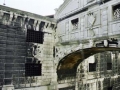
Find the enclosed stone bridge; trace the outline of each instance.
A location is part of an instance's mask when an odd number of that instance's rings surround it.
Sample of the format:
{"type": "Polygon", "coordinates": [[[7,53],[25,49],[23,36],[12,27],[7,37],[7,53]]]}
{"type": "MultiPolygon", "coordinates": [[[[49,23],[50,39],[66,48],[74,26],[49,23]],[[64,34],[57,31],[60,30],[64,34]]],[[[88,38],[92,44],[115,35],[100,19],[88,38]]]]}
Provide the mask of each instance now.
{"type": "Polygon", "coordinates": [[[93,47],[91,48],[81,49],[71,53],[66,56],[59,61],[57,69],[58,80],[65,79],[63,78],[68,77],[71,76],[69,77],[76,76],[77,68],[80,63],[87,58],[95,54],[100,53],[107,51],[120,51],[120,48],[116,47],[93,47]]]}

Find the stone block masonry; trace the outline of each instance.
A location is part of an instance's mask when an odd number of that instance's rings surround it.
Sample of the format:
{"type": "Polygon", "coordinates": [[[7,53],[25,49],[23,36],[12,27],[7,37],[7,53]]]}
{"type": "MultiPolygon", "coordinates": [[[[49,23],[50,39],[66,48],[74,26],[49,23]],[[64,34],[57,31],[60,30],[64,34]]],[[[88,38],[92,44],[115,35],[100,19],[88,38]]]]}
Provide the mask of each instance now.
{"type": "MultiPolygon", "coordinates": [[[[1,82],[4,86],[5,85],[13,84],[18,81],[14,80],[13,81],[14,77],[16,77],[23,78],[24,76],[25,69],[24,71],[25,65],[26,49],[26,44],[25,40],[26,38],[24,33],[22,32],[22,28],[18,28],[14,29],[14,26],[12,27],[11,28],[6,25],[2,25],[1,23],[0,28],[0,32],[1,36],[0,41],[1,41],[0,44],[0,51],[1,49],[0,58],[1,65],[0,66],[0,70],[2,73],[0,75],[1,76],[0,79],[3,81],[1,82]],[[21,33],[18,32],[20,32],[21,30],[21,33]],[[3,27],[5,28],[2,28],[3,27]]],[[[22,83],[21,81],[20,83],[22,83]]]]}
{"type": "MultiPolygon", "coordinates": [[[[56,21],[57,20],[46,17],[23,11],[18,10],[16,9],[10,8],[3,6],[0,5],[1,10],[0,11],[0,86],[1,86],[3,90],[6,89],[11,89],[8,87],[12,87],[10,85],[16,89],[17,88],[23,88],[35,86],[44,86],[48,87],[52,82],[53,77],[52,73],[55,73],[53,66],[53,48],[55,44],[54,43],[54,36],[56,25],[56,21]],[[33,63],[40,64],[42,65],[41,70],[37,71],[37,72],[41,72],[41,75],[39,76],[26,76],[25,73],[25,64],[28,63],[33,63]],[[27,30],[34,30],[32,31],[38,34],[40,32],[44,33],[43,39],[43,43],[39,43],[32,41],[28,41],[26,40],[27,36],[27,30]]],[[[34,35],[28,39],[35,38],[36,35],[34,35]]],[[[39,39],[42,38],[40,37],[36,38],[39,39]]]]}

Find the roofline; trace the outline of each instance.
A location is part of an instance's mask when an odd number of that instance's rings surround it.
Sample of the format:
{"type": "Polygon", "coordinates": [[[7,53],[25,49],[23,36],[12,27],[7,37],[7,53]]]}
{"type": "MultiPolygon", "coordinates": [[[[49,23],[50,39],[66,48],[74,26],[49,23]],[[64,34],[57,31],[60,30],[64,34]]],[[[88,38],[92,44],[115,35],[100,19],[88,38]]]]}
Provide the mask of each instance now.
{"type": "Polygon", "coordinates": [[[12,11],[14,13],[20,14],[20,15],[25,16],[36,17],[34,18],[43,19],[48,21],[55,22],[56,24],[56,19],[47,17],[45,16],[40,15],[29,12],[17,9],[6,6],[0,5],[0,9],[3,10],[8,11],[6,12],[11,12],[12,11]]]}

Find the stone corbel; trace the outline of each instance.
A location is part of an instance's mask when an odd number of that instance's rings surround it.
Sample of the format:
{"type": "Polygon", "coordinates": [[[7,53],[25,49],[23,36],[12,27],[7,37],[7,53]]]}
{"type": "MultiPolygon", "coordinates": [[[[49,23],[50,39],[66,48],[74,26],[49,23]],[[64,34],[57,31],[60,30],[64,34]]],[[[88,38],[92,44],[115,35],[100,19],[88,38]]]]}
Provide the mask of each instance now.
{"type": "Polygon", "coordinates": [[[51,29],[51,23],[52,25],[51,21],[48,26],[49,29],[51,29]]]}
{"type": "Polygon", "coordinates": [[[21,27],[25,27],[24,26],[25,17],[21,16],[22,18],[21,23],[21,27]]]}
{"type": "Polygon", "coordinates": [[[25,20],[25,26],[27,29],[31,29],[31,25],[30,27],[29,22],[30,18],[29,17],[25,17],[27,18],[27,23],[25,20]]]}
{"type": "Polygon", "coordinates": [[[0,19],[2,19],[4,14],[3,10],[0,10],[0,19]]]}
{"type": "Polygon", "coordinates": [[[13,16],[14,19],[12,19],[13,23],[14,21],[15,23],[18,16],[18,14],[14,13],[13,16]]]}
{"type": "Polygon", "coordinates": [[[25,24],[25,20],[27,17],[28,16],[24,16],[23,19],[23,24],[22,22],[23,26],[24,30],[26,28],[25,24]]]}
{"type": "Polygon", "coordinates": [[[9,22],[9,26],[11,24],[13,17],[13,12],[8,13],[10,14],[9,22]]]}
{"type": "Polygon", "coordinates": [[[13,17],[11,21],[11,24],[14,26],[18,15],[15,13],[13,13],[13,17]]]}
{"type": "Polygon", "coordinates": [[[46,22],[45,21],[44,29],[46,29],[46,27],[48,23],[46,22]]]}
{"type": "Polygon", "coordinates": [[[57,24],[55,24],[54,29],[55,31],[57,27],[57,24]]]}
{"type": "Polygon", "coordinates": [[[38,20],[34,19],[34,22],[33,27],[35,31],[36,29],[37,24],[38,26],[38,20]]]}
{"type": "Polygon", "coordinates": [[[38,20],[38,24],[36,26],[36,31],[39,31],[39,26],[41,21],[38,20]]]}
{"type": "Polygon", "coordinates": [[[48,22],[45,22],[44,28],[43,31],[46,32],[47,32],[47,26],[48,22]]]}
{"type": "Polygon", "coordinates": [[[10,12],[10,16],[9,21],[11,22],[13,18],[13,12],[10,12]]]}

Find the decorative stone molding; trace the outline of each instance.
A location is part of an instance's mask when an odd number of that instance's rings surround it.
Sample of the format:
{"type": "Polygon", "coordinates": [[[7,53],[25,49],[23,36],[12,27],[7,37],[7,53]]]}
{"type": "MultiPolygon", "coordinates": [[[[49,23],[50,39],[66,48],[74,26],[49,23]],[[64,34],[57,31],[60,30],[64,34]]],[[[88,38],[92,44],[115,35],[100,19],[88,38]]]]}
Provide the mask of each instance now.
{"type": "Polygon", "coordinates": [[[47,28],[51,29],[51,30],[55,30],[56,28],[55,26],[56,24],[53,20],[54,24],[53,23],[54,27],[52,29],[51,27],[52,22],[51,21],[47,21],[42,19],[43,20],[39,19],[34,18],[36,17],[31,17],[27,15],[22,16],[22,15],[15,13],[11,11],[6,13],[6,11],[0,10],[0,18],[2,23],[8,25],[16,26],[16,25],[25,29],[33,29],[37,31],[39,31],[41,22],[45,22],[45,24],[43,30],[47,28]],[[5,15],[5,13],[10,15],[9,16],[9,17],[5,15]],[[35,21],[34,22],[33,21],[31,25],[31,20],[35,21]],[[7,17],[8,20],[6,20],[7,17]]]}

